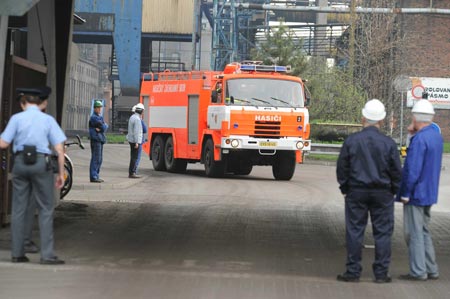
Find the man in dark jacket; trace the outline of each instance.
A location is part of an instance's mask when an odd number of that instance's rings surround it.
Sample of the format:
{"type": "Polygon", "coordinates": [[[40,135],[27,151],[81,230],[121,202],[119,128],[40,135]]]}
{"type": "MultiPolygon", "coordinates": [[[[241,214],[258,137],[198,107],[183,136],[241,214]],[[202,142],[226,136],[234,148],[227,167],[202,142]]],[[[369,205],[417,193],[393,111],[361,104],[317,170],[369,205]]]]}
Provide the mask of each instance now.
{"type": "Polygon", "coordinates": [[[343,145],[337,163],[337,179],[340,185],[340,189],[345,198],[346,238],[347,255],[346,272],[337,276],[337,281],[358,282],[362,271],[361,258],[365,228],[370,214],[375,242],[375,260],[372,266],[375,277],[375,282],[380,283],[390,282],[392,278],[388,275],[391,253],[391,240],[394,224],[394,195],[398,192],[401,175],[401,167],[399,155],[395,142],[390,138],[380,132],[380,124],[386,115],[384,106],[377,98],[367,102],[362,111],[363,131],[348,136],[343,145]]]}
{"type": "Polygon", "coordinates": [[[89,129],[91,150],[90,173],[90,182],[97,183],[102,183],[103,181],[99,176],[99,174],[102,162],[103,150],[103,145],[106,141],[105,133],[108,127],[101,115],[101,110],[103,106],[102,102],[97,99],[94,103],[94,111],[90,118],[89,125],[89,129]]]}
{"type": "Polygon", "coordinates": [[[401,279],[421,281],[429,279],[438,279],[439,275],[438,266],[436,262],[434,247],[429,229],[429,225],[431,218],[431,206],[437,203],[439,183],[441,168],[443,148],[443,139],[438,129],[431,124],[435,113],[432,104],[427,100],[419,100],[414,106],[412,110],[413,118],[413,126],[415,133],[411,140],[408,150],[403,170],[399,201],[404,202],[404,232],[409,254],[409,266],[410,270],[408,274],[399,276],[401,279]]]}

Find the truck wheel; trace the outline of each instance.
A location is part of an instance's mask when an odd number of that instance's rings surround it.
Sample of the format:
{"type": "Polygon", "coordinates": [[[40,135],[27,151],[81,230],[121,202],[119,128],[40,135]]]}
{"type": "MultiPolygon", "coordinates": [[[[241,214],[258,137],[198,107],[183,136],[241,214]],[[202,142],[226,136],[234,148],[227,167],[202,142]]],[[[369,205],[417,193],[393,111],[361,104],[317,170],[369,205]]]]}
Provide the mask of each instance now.
{"type": "Polygon", "coordinates": [[[173,137],[171,136],[166,140],[165,147],[165,152],[164,156],[165,166],[168,172],[176,173],[178,172],[182,172],[186,171],[187,163],[187,161],[183,159],[178,159],[174,158],[174,152],[173,137]]]}
{"type": "Polygon", "coordinates": [[[277,157],[272,166],[272,170],[274,178],[277,180],[290,180],[293,176],[295,171],[296,163],[295,158],[295,154],[290,152],[278,152],[277,157]]]}
{"type": "Polygon", "coordinates": [[[209,177],[223,177],[225,173],[225,168],[226,170],[225,163],[222,161],[215,161],[214,158],[214,145],[212,140],[208,139],[205,145],[204,154],[204,162],[206,175],[209,177]]]}
{"type": "Polygon", "coordinates": [[[248,164],[240,164],[238,170],[234,171],[234,174],[237,175],[249,175],[251,173],[253,166],[254,165],[248,164]]]}
{"type": "Polygon", "coordinates": [[[152,162],[154,170],[158,171],[162,171],[166,170],[166,166],[164,162],[164,141],[162,137],[163,136],[157,135],[159,136],[156,136],[152,144],[151,148],[152,162]]]}

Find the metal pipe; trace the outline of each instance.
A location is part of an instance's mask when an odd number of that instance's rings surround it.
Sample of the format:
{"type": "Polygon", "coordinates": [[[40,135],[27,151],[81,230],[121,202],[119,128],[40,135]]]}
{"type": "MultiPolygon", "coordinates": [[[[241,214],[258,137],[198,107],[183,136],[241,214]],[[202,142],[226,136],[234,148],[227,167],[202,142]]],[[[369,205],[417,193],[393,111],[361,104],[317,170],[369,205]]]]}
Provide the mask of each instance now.
{"type": "MultiPolygon", "coordinates": [[[[229,7],[233,6],[238,9],[270,10],[279,11],[304,12],[334,13],[351,13],[350,7],[328,7],[306,6],[285,6],[281,5],[261,4],[242,3],[238,4],[225,3],[224,5],[229,7]]],[[[430,8],[378,8],[360,7],[356,7],[354,12],[359,14],[364,13],[392,14],[450,14],[450,9],[430,8]]]]}

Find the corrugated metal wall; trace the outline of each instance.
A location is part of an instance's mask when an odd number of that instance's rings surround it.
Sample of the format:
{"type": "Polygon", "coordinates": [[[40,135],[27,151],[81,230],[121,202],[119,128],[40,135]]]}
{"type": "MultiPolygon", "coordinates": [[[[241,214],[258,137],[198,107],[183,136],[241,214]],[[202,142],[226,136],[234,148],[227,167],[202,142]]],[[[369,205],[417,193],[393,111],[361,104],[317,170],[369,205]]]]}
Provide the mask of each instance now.
{"type": "Polygon", "coordinates": [[[193,26],[194,0],[143,0],[142,15],[142,33],[161,33],[184,34],[192,34],[193,26]]]}

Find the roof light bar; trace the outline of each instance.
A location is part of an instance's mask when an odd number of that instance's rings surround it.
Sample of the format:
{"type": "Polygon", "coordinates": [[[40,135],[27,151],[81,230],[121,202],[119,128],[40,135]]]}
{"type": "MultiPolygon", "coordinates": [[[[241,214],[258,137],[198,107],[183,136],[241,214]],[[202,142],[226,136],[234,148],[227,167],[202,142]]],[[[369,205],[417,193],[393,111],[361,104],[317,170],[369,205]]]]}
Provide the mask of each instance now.
{"type": "Polygon", "coordinates": [[[284,73],[292,71],[290,66],[265,65],[249,64],[243,64],[239,67],[241,71],[250,71],[269,72],[277,72],[284,73]]]}

